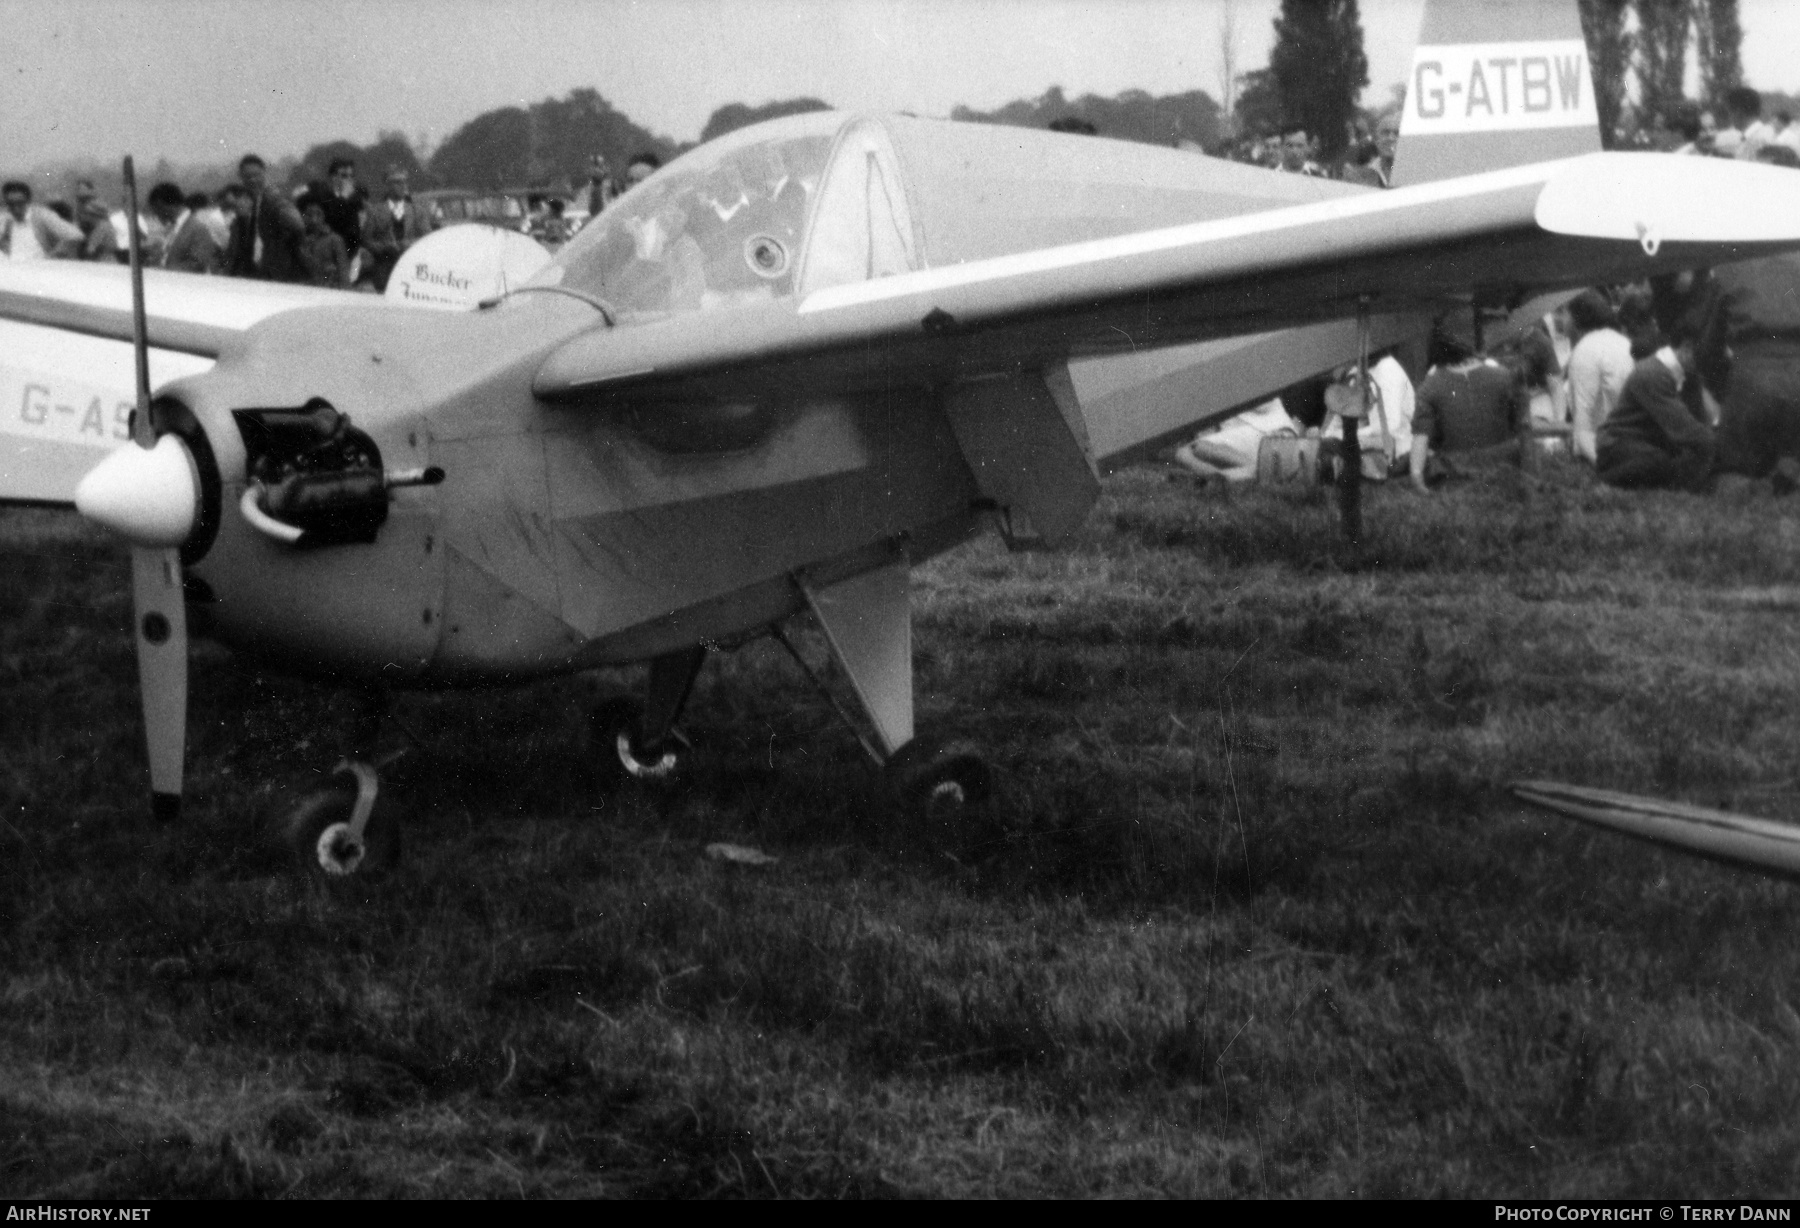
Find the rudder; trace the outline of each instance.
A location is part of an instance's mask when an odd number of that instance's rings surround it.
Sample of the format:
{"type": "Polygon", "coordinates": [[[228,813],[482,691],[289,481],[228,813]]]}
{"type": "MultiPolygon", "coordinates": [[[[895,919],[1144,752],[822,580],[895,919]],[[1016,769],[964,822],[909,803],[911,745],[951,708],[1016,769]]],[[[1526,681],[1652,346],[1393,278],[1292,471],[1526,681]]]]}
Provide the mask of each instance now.
{"type": "Polygon", "coordinates": [[[1595,152],[1602,149],[1590,63],[1575,0],[1428,0],[1410,74],[1392,177],[1396,187],[1595,152]]]}

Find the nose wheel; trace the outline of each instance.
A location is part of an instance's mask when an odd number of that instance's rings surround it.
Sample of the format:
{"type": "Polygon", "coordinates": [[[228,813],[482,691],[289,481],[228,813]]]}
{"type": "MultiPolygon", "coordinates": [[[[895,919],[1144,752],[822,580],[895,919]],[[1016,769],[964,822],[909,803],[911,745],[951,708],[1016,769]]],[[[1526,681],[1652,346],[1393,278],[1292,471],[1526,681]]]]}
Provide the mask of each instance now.
{"type": "Polygon", "coordinates": [[[358,760],[340,763],[326,787],[310,790],[279,808],[271,821],[272,833],[280,847],[292,856],[302,874],[319,881],[336,882],[375,876],[397,865],[400,855],[400,822],[393,800],[381,793],[375,768],[358,760]]]}

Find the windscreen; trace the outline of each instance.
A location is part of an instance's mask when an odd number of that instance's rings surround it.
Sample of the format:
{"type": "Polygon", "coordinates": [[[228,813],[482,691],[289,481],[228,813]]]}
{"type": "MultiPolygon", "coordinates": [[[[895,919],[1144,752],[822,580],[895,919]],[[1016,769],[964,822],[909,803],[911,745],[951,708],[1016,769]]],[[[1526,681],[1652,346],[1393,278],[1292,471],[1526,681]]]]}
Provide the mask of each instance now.
{"type": "Polygon", "coordinates": [[[841,117],[821,115],[810,124],[785,124],[763,139],[720,140],[687,154],[617,200],[587,226],[533,282],[545,285],[559,285],[601,298],[623,316],[714,310],[792,295],[810,203],[817,192],[841,117]]]}

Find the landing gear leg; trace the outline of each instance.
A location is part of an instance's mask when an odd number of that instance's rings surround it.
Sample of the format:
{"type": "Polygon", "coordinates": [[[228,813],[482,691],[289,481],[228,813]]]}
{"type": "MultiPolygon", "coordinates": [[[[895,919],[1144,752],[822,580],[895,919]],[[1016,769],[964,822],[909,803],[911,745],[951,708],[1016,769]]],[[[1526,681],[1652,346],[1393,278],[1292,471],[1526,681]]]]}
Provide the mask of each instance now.
{"type": "Polygon", "coordinates": [[[850,680],[874,739],[867,737],[779,630],[774,633],[846,723],[881,770],[885,799],[905,823],[921,825],[936,843],[991,795],[991,772],[973,744],[915,737],[908,567],[903,558],[890,566],[817,590],[798,577],[797,582],[826,635],[834,657],[850,680]]]}
{"type": "Polygon", "coordinates": [[[687,742],[676,727],[705,658],[706,648],[699,643],[652,660],[644,702],[618,698],[599,705],[592,718],[595,737],[607,769],[639,780],[662,781],[674,775],[687,742]]]}
{"type": "Polygon", "coordinates": [[[399,812],[390,792],[383,792],[378,772],[399,758],[398,752],[377,759],[376,746],[393,701],[386,688],[375,687],[360,694],[350,733],[349,756],[338,763],[323,787],[311,787],[277,806],[269,821],[270,833],[277,845],[292,858],[303,875],[330,883],[377,875],[398,865],[401,848],[399,812]]]}
{"type": "Polygon", "coordinates": [[[400,854],[400,827],[396,806],[380,789],[377,770],[366,762],[345,760],[335,768],[329,786],[311,791],[279,812],[276,835],[297,858],[302,873],[329,882],[376,875],[397,865],[400,854]]]}

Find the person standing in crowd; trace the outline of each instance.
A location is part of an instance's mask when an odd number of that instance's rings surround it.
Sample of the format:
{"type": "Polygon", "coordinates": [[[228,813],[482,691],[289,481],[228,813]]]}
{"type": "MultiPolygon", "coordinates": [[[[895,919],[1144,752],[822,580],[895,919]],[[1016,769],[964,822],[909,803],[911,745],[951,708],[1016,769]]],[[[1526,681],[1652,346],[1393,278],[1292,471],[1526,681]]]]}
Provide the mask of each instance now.
{"type": "Polygon", "coordinates": [[[1696,153],[1706,156],[1712,156],[1717,152],[1715,148],[1719,130],[1715,114],[1711,110],[1701,109],[1699,119],[1699,132],[1694,144],[1696,153]]]}
{"type": "Polygon", "coordinates": [[[565,203],[562,199],[554,197],[534,198],[535,203],[528,217],[528,232],[532,238],[551,252],[557,251],[568,240],[568,230],[564,219],[565,203]]]}
{"type": "Polygon", "coordinates": [[[1712,144],[1712,151],[1719,156],[1752,158],[1755,150],[1747,145],[1749,131],[1757,130],[1762,107],[1760,94],[1753,87],[1739,86],[1726,91],[1724,106],[1727,123],[1716,132],[1712,144]]]}
{"type": "Polygon", "coordinates": [[[14,261],[54,258],[71,258],[79,255],[85,237],[79,227],[63,219],[47,207],[33,203],[30,185],[17,180],[6,182],[0,189],[0,197],[4,200],[5,212],[0,215],[0,255],[14,261]]]}
{"type": "Polygon", "coordinates": [[[377,293],[383,291],[403,251],[435,229],[436,221],[410,196],[408,171],[401,167],[393,167],[387,173],[385,197],[366,209],[364,228],[359,240],[365,255],[358,281],[370,284],[377,293]]]}
{"type": "Polygon", "coordinates": [[[366,224],[368,194],[357,181],[355,162],[346,158],[336,158],[329,165],[327,190],[314,198],[322,206],[327,226],[341,238],[351,264],[356,265],[361,245],[361,236],[366,224]]]}
{"type": "Polygon", "coordinates": [[[299,246],[306,228],[295,205],[267,186],[266,164],[258,155],[248,154],[239,163],[239,174],[244,193],[242,211],[234,224],[228,266],[231,275],[274,281],[302,281],[306,275],[299,258],[299,246]]]}
{"type": "Polygon", "coordinates": [[[1704,371],[1723,372],[1717,464],[1719,471],[1761,478],[1775,474],[1782,492],[1792,489],[1800,462],[1800,252],[1716,267],[1712,276],[1712,298],[1697,357],[1704,371]]]}
{"type": "Polygon", "coordinates": [[[1630,340],[1619,330],[1613,305],[1600,290],[1588,289],[1571,301],[1568,308],[1573,340],[1567,371],[1574,455],[1593,464],[1597,462],[1597,432],[1610,415],[1633,368],[1630,340]]]}
{"type": "Polygon", "coordinates": [[[75,181],[73,192],[74,200],[74,221],[86,232],[88,228],[81,219],[90,212],[90,206],[98,203],[98,194],[92,180],[83,178],[75,181]]]}
{"type": "Polygon", "coordinates": [[[1411,481],[1422,492],[1428,489],[1427,468],[1434,454],[1459,454],[1478,463],[1516,457],[1522,466],[1533,467],[1537,451],[1532,440],[1529,394],[1516,372],[1477,351],[1473,344],[1441,323],[1432,340],[1434,365],[1417,391],[1411,450],[1411,481]]]}
{"type": "Polygon", "coordinates": [[[249,215],[249,202],[247,193],[241,184],[227,184],[216,195],[216,205],[225,224],[225,240],[221,245],[226,262],[224,271],[228,274],[235,274],[232,266],[238,221],[249,215]]]}
{"type": "Polygon", "coordinates": [[[655,173],[662,165],[659,157],[654,152],[644,151],[634,155],[628,163],[625,178],[625,186],[627,190],[638,185],[655,173]]]}
{"type": "Polygon", "coordinates": [[[1774,139],[1777,145],[1792,150],[1800,156],[1800,124],[1794,123],[1790,113],[1784,110],[1777,113],[1777,133],[1774,139]]]}
{"type": "Polygon", "coordinates": [[[1397,109],[1384,114],[1377,123],[1375,139],[1379,155],[1378,165],[1382,176],[1384,187],[1392,187],[1392,171],[1401,129],[1401,114],[1397,109]]]}
{"type": "Polygon", "coordinates": [[[1685,155],[1695,155],[1705,152],[1700,146],[1702,127],[1702,111],[1697,103],[1684,99],[1674,104],[1658,118],[1652,141],[1653,146],[1659,150],[1685,155]]]}
{"type": "Polygon", "coordinates": [[[1344,161],[1341,165],[1339,177],[1345,182],[1380,188],[1385,186],[1379,166],[1379,154],[1373,140],[1349,147],[1344,161]]]}
{"type": "Polygon", "coordinates": [[[1312,158],[1312,141],[1304,128],[1297,125],[1283,130],[1280,139],[1280,161],[1278,169],[1314,177],[1325,177],[1325,172],[1312,158]]]}
{"type": "Polygon", "coordinates": [[[595,153],[590,160],[588,184],[581,190],[577,201],[587,209],[590,217],[597,217],[620,193],[620,187],[611,175],[608,162],[603,154],[595,153]]]}
{"type": "Polygon", "coordinates": [[[1635,364],[1611,413],[1597,431],[1597,474],[1604,483],[1629,489],[1665,488],[1704,492],[1710,484],[1714,453],[1713,430],[1690,410],[1681,395],[1682,386],[1696,377],[1695,347],[1690,338],[1668,345],[1658,332],[1648,342],[1657,348],[1635,364]]]}
{"type": "Polygon", "coordinates": [[[166,237],[159,262],[165,269],[198,274],[211,274],[219,271],[223,262],[223,255],[206,225],[188,207],[186,197],[177,185],[165,182],[157,184],[148,195],[149,210],[161,225],[166,237]]]}
{"type": "Polygon", "coordinates": [[[79,210],[76,225],[85,232],[80,256],[82,260],[106,263],[119,263],[122,250],[108,208],[100,201],[90,201],[79,210]]]}
{"type": "Polygon", "coordinates": [[[84,260],[106,263],[118,263],[123,257],[122,246],[109,209],[99,198],[91,180],[83,179],[76,182],[74,193],[76,201],[76,224],[85,235],[79,257],[84,260]]]}
{"type": "Polygon", "coordinates": [[[186,202],[188,209],[206,226],[222,256],[229,244],[229,222],[218,205],[204,192],[193,192],[188,195],[186,202]]]}
{"type": "Polygon", "coordinates": [[[343,289],[349,285],[350,262],[342,237],[330,227],[323,198],[309,195],[303,206],[303,216],[306,228],[300,251],[300,257],[310,283],[318,286],[343,289]]]}
{"type": "Polygon", "coordinates": [[[1762,117],[1762,102],[1760,94],[1754,88],[1745,86],[1729,92],[1727,96],[1727,105],[1732,107],[1733,121],[1743,129],[1743,139],[1736,152],[1736,158],[1753,161],[1760,150],[1775,139],[1777,133],[1774,125],[1762,117]],[[1734,95],[1739,95],[1739,90],[1744,92],[1734,100],[1734,95]]]}
{"type": "Polygon", "coordinates": [[[1383,188],[1392,188],[1392,167],[1399,137],[1401,118],[1397,111],[1391,111],[1379,117],[1374,134],[1374,157],[1362,158],[1346,170],[1345,180],[1383,188]]]}

